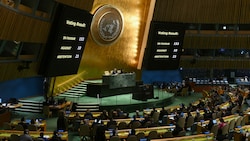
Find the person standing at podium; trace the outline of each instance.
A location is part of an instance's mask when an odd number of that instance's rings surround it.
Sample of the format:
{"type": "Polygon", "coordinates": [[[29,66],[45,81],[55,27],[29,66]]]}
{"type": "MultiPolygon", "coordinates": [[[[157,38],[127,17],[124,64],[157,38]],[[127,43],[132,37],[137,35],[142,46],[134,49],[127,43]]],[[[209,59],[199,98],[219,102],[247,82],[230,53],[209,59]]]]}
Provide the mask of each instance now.
{"type": "Polygon", "coordinates": [[[113,76],[114,75],[119,73],[118,72],[117,68],[114,68],[112,71],[113,76]]]}

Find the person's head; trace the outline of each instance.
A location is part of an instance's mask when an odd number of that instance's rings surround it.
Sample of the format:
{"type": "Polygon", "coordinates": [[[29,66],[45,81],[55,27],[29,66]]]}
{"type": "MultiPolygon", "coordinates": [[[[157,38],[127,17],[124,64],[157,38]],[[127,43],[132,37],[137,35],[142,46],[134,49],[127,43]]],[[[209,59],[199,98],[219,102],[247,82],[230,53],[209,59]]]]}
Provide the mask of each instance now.
{"type": "Polygon", "coordinates": [[[29,130],[27,129],[25,129],[24,132],[24,134],[29,134],[29,130]]]}
{"type": "Polygon", "coordinates": [[[54,136],[57,136],[58,134],[59,133],[55,130],[53,133],[54,136]]]}
{"type": "Polygon", "coordinates": [[[21,122],[24,122],[25,120],[25,118],[23,116],[21,119],[21,122]]]}
{"type": "Polygon", "coordinates": [[[35,124],[35,120],[33,119],[32,118],[30,123],[32,124],[35,124]]]}
{"type": "Polygon", "coordinates": [[[64,115],[64,111],[60,111],[59,114],[59,116],[63,117],[64,115]]]}
{"type": "Polygon", "coordinates": [[[136,109],[136,115],[139,115],[140,114],[138,109],[137,111],[136,109]]]}
{"type": "Polygon", "coordinates": [[[44,137],[44,133],[42,132],[40,132],[40,137],[44,137]]]}
{"type": "Polygon", "coordinates": [[[103,114],[106,114],[108,112],[105,110],[103,110],[103,114]]]}
{"type": "Polygon", "coordinates": [[[209,120],[210,123],[213,123],[213,119],[211,117],[209,120]]]}
{"type": "Polygon", "coordinates": [[[135,119],[137,118],[135,114],[133,117],[133,120],[137,120],[135,119]]]}
{"type": "Polygon", "coordinates": [[[136,132],[135,129],[131,129],[131,133],[129,134],[134,135],[135,135],[136,132]]]}
{"type": "Polygon", "coordinates": [[[224,119],[222,118],[218,119],[221,121],[219,122],[224,122],[224,119]]]}

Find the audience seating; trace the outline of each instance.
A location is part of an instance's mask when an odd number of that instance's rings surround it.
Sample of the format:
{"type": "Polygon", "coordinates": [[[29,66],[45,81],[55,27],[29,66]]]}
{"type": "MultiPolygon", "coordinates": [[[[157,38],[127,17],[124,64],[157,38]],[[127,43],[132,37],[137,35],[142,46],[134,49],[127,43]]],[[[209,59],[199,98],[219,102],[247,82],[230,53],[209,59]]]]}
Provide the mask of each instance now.
{"type": "Polygon", "coordinates": [[[11,130],[12,128],[11,123],[8,122],[4,122],[3,125],[3,129],[6,130],[11,130]]]}
{"type": "MultiPolygon", "coordinates": [[[[20,141],[19,139],[20,135],[24,134],[23,133],[23,131],[11,130],[0,130],[0,140],[3,139],[7,139],[11,140],[11,138],[18,138],[18,140],[16,141],[20,141]],[[13,136],[15,137],[12,137],[13,136]]],[[[40,135],[40,131],[29,131],[29,135],[34,139],[38,138],[40,135]]],[[[68,141],[68,132],[60,132],[60,134],[62,141],[68,141]]],[[[43,132],[46,137],[47,135],[49,139],[53,136],[53,132],[43,131],[45,132],[43,132]]]]}
{"type": "Polygon", "coordinates": [[[129,135],[127,139],[125,140],[128,141],[137,141],[137,136],[135,135],[129,135]]]}
{"type": "Polygon", "coordinates": [[[248,119],[247,115],[244,115],[242,118],[241,122],[241,126],[244,126],[246,123],[248,119]]]}
{"type": "Polygon", "coordinates": [[[159,136],[157,132],[158,131],[150,131],[147,137],[149,140],[154,139],[160,138],[159,137],[159,136]]]}
{"type": "MultiPolygon", "coordinates": [[[[35,125],[37,128],[37,130],[46,131],[46,120],[43,120],[38,123],[35,123],[35,125]]],[[[15,126],[19,124],[18,123],[21,121],[19,120],[12,120],[10,124],[11,124],[12,129],[15,129],[15,126]]],[[[34,127],[30,130],[35,130],[35,127],[34,127]]],[[[21,128],[20,130],[22,130],[21,128]]]]}
{"type": "Polygon", "coordinates": [[[237,126],[235,127],[241,126],[241,122],[243,118],[242,117],[238,117],[236,120],[235,126],[237,126]]]}
{"type": "Polygon", "coordinates": [[[152,116],[153,122],[156,123],[159,121],[159,116],[160,112],[154,112],[152,116]]]}
{"type": "MultiPolygon", "coordinates": [[[[234,141],[240,141],[243,139],[241,137],[246,135],[242,135],[248,131],[250,131],[250,125],[246,125],[241,127],[236,127],[234,133],[234,141]]],[[[247,137],[249,140],[250,136],[247,137]]]]}
{"type": "Polygon", "coordinates": [[[186,125],[186,128],[191,128],[193,126],[194,122],[194,118],[195,117],[191,116],[189,117],[188,117],[186,125]]]}
{"type": "Polygon", "coordinates": [[[9,139],[11,140],[9,141],[20,141],[20,136],[16,134],[11,134],[9,139]]]}
{"type": "Polygon", "coordinates": [[[140,132],[136,134],[137,139],[138,141],[143,138],[145,138],[145,134],[142,132],[140,132]]]}
{"type": "Polygon", "coordinates": [[[15,125],[14,129],[20,131],[24,131],[24,129],[22,125],[18,124],[16,125],[15,125]]]}
{"type": "Polygon", "coordinates": [[[118,137],[120,136],[112,136],[110,139],[110,141],[120,141],[122,140],[118,137]]]}
{"type": "MultiPolygon", "coordinates": [[[[111,141],[121,141],[121,139],[127,139],[127,141],[131,141],[146,137],[152,141],[162,141],[179,140],[183,140],[204,139],[211,140],[217,136],[218,130],[218,124],[213,125],[210,134],[200,134],[203,127],[200,122],[196,123],[199,128],[197,128],[197,135],[186,136],[186,131],[183,131],[178,134],[178,137],[173,138],[172,130],[170,130],[176,126],[166,126],[150,127],[151,122],[148,122],[148,126],[146,125],[147,128],[143,128],[140,121],[145,118],[138,118],[139,120],[132,123],[130,128],[128,125],[132,119],[130,118],[125,118],[123,119],[113,119],[118,123],[111,128],[114,129],[118,129],[116,136],[110,136],[110,131],[106,131],[105,134],[106,138],[111,141]],[[130,129],[135,129],[136,135],[133,136],[129,134],[130,129]]],[[[228,124],[222,128],[222,134],[227,135],[231,132],[235,131],[235,127],[241,126],[245,127],[245,125],[248,121],[248,114],[246,114],[242,117],[237,114],[236,113],[239,107],[235,106],[231,111],[232,115],[223,118],[228,124]]],[[[95,133],[98,126],[97,124],[91,128],[90,127],[94,122],[94,120],[89,120],[89,125],[81,124],[79,130],[79,136],[90,136],[95,137],[95,133]]],[[[184,113],[184,117],[180,117],[177,122],[180,127],[185,129],[190,128],[194,125],[196,113],[196,110],[190,113],[194,116],[189,117],[186,123],[186,119],[187,113],[184,113]]],[[[156,108],[156,111],[151,118],[153,123],[159,123],[159,115],[162,108],[156,108]]],[[[46,110],[46,106],[44,106],[43,113],[48,119],[52,114],[51,109],[48,105],[47,108],[49,110],[46,110]]],[[[222,115],[222,112],[217,112],[212,114],[212,118],[217,120],[219,123],[219,119],[222,115]]],[[[167,111],[171,112],[176,109],[178,110],[182,107],[178,106],[174,106],[166,107],[167,111]]],[[[229,102],[226,102],[218,106],[222,109],[227,109],[229,106],[229,102]]],[[[75,117],[76,112],[72,112],[68,115],[66,115],[67,119],[70,120],[75,117]]],[[[143,115],[150,115],[152,109],[147,109],[143,110],[143,115]]],[[[200,117],[198,117],[198,121],[204,119],[204,111],[200,109],[200,117]]],[[[93,117],[96,118],[103,112],[96,112],[93,117]]],[[[110,120],[102,120],[103,124],[106,125],[110,120]]],[[[82,120],[84,116],[84,112],[79,112],[81,118],[82,120]]],[[[37,128],[29,128],[30,131],[37,131],[37,128]]],[[[23,131],[23,128],[19,129],[16,124],[15,129],[18,130],[23,131]]],[[[208,124],[208,119],[203,123],[208,124]]],[[[33,137],[36,137],[38,132],[35,133],[33,137]]],[[[10,128],[6,127],[7,130],[12,129],[10,128]]],[[[18,132],[17,136],[21,135],[18,132]]],[[[171,115],[168,115],[168,119],[171,115]]],[[[0,138],[1,136],[1,131],[0,132],[0,138]]],[[[7,126],[7,122],[6,125],[7,126]]]]}
{"type": "Polygon", "coordinates": [[[33,124],[29,124],[28,127],[29,131],[38,131],[39,130],[37,126],[33,124]]]}
{"type": "Polygon", "coordinates": [[[216,138],[218,131],[218,124],[214,124],[212,127],[210,132],[213,133],[214,137],[215,138],[216,138]]]}
{"type": "Polygon", "coordinates": [[[79,136],[90,136],[90,127],[88,125],[84,124],[82,124],[81,126],[80,124],[79,132],[79,136]]]}
{"type": "Polygon", "coordinates": [[[235,119],[234,119],[230,121],[229,124],[229,132],[230,132],[234,131],[235,125],[235,119]]]}
{"type": "Polygon", "coordinates": [[[222,114],[221,110],[220,112],[217,112],[216,116],[218,117],[216,118],[221,118],[222,114]]]}
{"type": "Polygon", "coordinates": [[[217,117],[217,113],[213,113],[212,115],[212,119],[216,119],[217,117]]]}
{"type": "Polygon", "coordinates": [[[172,132],[170,131],[166,132],[162,135],[162,138],[172,138],[173,136],[172,132]]]}
{"type": "Polygon", "coordinates": [[[138,121],[134,121],[131,126],[132,129],[135,129],[140,127],[141,125],[142,124],[138,121]]]}
{"type": "MultiPolygon", "coordinates": [[[[227,126],[229,124],[231,120],[236,120],[234,119],[243,118],[241,116],[237,115],[232,115],[224,117],[223,118],[226,123],[227,121],[227,126]]],[[[200,121],[199,123],[198,121],[197,126],[197,132],[198,134],[202,133],[203,130],[204,132],[204,127],[206,126],[202,126],[200,121]]],[[[209,120],[207,120],[203,122],[203,125],[207,125],[209,122],[209,120]]],[[[219,119],[217,117],[216,121],[217,119],[217,123],[219,123],[219,119]]],[[[229,132],[229,127],[227,129],[229,132]]]]}
{"type": "Polygon", "coordinates": [[[186,127],[185,126],[185,118],[184,117],[180,117],[177,122],[178,125],[182,128],[186,127]]]}
{"type": "Polygon", "coordinates": [[[182,131],[180,131],[177,136],[179,137],[186,136],[186,131],[184,130],[182,131]]]}
{"type": "Polygon", "coordinates": [[[118,130],[124,129],[128,128],[128,126],[126,122],[120,122],[118,125],[118,130]]]}
{"type": "Polygon", "coordinates": [[[214,136],[211,132],[210,134],[201,134],[195,135],[185,136],[179,137],[169,138],[155,139],[150,140],[152,141],[186,141],[199,140],[214,141],[214,136]]]}
{"type": "Polygon", "coordinates": [[[222,130],[222,135],[228,135],[229,131],[229,124],[225,124],[227,125],[223,126],[221,130],[222,130]]]}
{"type": "Polygon", "coordinates": [[[36,138],[35,141],[44,141],[44,139],[40,138],[36,138]]]}

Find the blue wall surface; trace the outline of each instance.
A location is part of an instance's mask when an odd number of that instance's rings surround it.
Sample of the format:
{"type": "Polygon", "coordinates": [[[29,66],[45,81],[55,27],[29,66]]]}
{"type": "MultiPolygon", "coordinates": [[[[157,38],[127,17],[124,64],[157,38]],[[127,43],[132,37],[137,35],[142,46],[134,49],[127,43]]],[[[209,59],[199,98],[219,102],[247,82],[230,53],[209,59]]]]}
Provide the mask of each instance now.
{"type": "Polygon", "coordinates": [[[42,77],[34,77],[30,78],[24,78],[13,80],[2,82],[0,84],[0,99],[1,97],[3,102],[7,102],[9,99],[10,98],[16,98],[18,99],[26,97],[30,97],[34,96],[43,95],[43,82],[44,78],[42,77]]]}
{"type": "Polygon", "coordinates": [[[182,79],[181,75],[180,70],[143,70],[142,73],[142,79],[143,83],[148,84],[153,84],[155,82],[167,82],[165,83],[172,82],[181,82],[182,80],[182,79]]]}

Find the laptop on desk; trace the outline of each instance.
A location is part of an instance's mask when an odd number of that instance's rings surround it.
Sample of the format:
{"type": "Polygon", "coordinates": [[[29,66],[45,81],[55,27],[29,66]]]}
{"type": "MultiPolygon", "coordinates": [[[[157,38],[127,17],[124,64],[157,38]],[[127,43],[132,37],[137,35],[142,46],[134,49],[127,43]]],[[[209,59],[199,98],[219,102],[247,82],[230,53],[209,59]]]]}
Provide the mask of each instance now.
{"type": "Polygon", "coordinates": [[[27,119],[24,121],[28,124],[31,124],[31,119],[27,119]]]}

